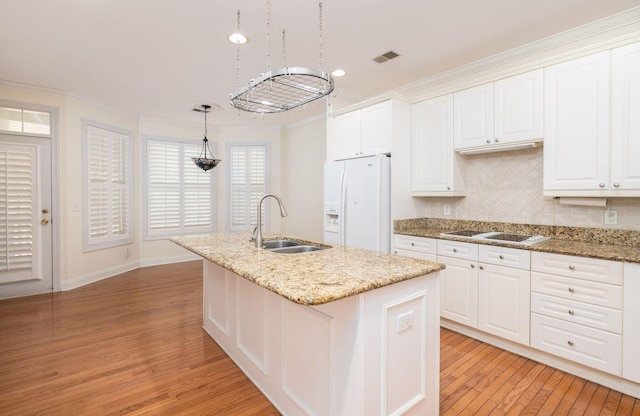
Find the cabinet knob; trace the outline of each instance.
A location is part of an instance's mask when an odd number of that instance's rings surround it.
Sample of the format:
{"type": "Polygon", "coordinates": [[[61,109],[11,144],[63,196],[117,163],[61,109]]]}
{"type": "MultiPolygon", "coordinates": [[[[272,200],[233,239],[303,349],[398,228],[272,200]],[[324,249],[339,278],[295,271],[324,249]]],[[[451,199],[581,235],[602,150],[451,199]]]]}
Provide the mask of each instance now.
{"type": "Polygon", "coordinates": [[[451,250],[455,253],[457,253],[457,249],[455,248],[454,248],[451,250]]]}
{"type": "Polygon", "coordinates": [[[475,264],[470,264],[471,269],[472,268],[475,268],[475,264]]]}
{"type": "Polygon", "coordinates": [[[499,259],[502,259],[500,260],[504,259],[504,256],[503,255],[499,255],[499,259]]]}
{"type": "Polygon", "coordinates": [[[573,341],[570,341],[569,339],[568,344],[569,346],[573,347],[574,345],[573,341]]]}
{"type": "Polygon", "coordinates": [[[494,139],[495,143],[497,143],[501,140],[497,138],[496,138],[494,139]]]}
{"type": "Polygon", "coordinates": [[[487,144],[490,144],[491,142],[490,138],[489,140],[488,138],[486,141],[487,144]]]}
{"type": "Polygon", "coordinates": [[[484,267],[483,266],[479,266],[479,267],[480,270],[484,270],[484,267]]]}
{"type": "Polygon", "coordinates": [[[411,242],[411,246],[415,246],[415,243],[413,242],[411,242]]]}
{"type": "Polygon", "coordinates": [[[615,183],[612,185],[616,188],[619,188],[620,184],[619,183],[615,183]]]}
{"type": "Polygon", "coordinates": [[[599,186],[600,188],[604,188],[605,186],[605,184],[604,183],[600,183],[599,186]]]}
{"type": "Polygon", "coordinates": [[[570,287],[569,286],[568,290],[570,293],[574,293],[575,292],[574,288],[570,287]]]}
{"type": "Polygon", "coordinates": [[[574,265],[570,265],[569,268],[571,270],[575,270],[575,266],[574,265]]]}
{"type": "Polygon", "coordinates": [[[572,310],[568,310],[568,314],[573,316],[574,315],[574,311],[572,310]]]}
{"type": "Polygon", "coordinates": [[[398,254],[397,250],[394,250],[394,254],[398,254]]]}
{"type": "Polygon", "coordinates": [[[451,190],[451,187],[449,186],[447,186],[447,190],[451,190]]]}

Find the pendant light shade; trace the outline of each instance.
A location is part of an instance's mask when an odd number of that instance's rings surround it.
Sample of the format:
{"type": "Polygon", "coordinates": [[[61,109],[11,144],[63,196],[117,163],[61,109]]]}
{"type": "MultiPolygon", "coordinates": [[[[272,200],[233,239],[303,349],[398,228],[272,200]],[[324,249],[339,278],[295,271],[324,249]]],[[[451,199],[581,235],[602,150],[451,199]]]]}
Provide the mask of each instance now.
{"type": "Polygon", "coordinates": [[[196,111],[204,112],[205,116],[205,128],[202,147],[201,154],[197,157],[193,157],[192,159],[195,164],[205,172],[216,167],[221,160],[215,158],[209,147],[208,143],[207,134],[207,113],[211,110],[211,105],[205,104],[201,104],[200,107],[202,109],[193,109],[196,111]],[[207,158],[207,152],[211,156],[207,158]]]}

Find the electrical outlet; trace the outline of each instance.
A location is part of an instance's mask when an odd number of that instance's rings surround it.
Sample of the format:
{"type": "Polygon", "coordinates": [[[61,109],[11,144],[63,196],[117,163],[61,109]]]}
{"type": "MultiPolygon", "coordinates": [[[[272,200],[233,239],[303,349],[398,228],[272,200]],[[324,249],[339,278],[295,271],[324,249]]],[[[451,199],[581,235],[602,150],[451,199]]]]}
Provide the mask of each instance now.
{"type": "Polygon", "coordinates": [[[604,212],[604,224],[607,225],[617,225],[618,223],[618,218],[617,211],[615,210],[607,210],[605,211],[604,212]]]}
{"type": "Polygon", "coordinates": [[[444,213],[442,213],[446,216],[450,216],[451,214],[451,205],[449,204],[444,204],[444,213]]]}
{"type": "Polygon", "coordinates": [[[399,333],[407,330],[413,327],[413,311],[411,311],[397,316],[397,333],[399,333]]]}

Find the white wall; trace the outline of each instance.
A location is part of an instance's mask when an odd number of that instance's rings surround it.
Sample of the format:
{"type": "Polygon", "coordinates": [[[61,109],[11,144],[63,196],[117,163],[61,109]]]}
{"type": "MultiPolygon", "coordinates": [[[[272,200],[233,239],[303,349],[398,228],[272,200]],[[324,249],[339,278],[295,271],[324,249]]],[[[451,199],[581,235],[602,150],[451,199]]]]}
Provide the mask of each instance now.
{"type": "Polygon", "coordinates": [[[323,174],[326,146],[326,118],[322,116],[288,126],[286,130],[286,138],[284,142],[282,158],[283,164],[283,198],[289,214],[283,221],[284,226],[282,232],[288,235],[319,241],[323,241],[323,174]]]}

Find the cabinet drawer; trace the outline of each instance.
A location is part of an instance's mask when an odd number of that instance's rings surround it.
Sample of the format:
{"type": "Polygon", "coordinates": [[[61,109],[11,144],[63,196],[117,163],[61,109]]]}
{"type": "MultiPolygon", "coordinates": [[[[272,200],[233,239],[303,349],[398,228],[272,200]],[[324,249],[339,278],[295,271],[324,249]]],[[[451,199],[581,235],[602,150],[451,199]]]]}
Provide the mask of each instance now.
{"type": "Polygon", "coordinates": [[[531,313],[531,346],[538,349],[588,366],[609,373],[620,376],[622,367],[621,358],[622,346],[622,336],[603,331],[533,313],[531,313]]]}
{"type": "Polygon", "coordinates": [[[393,253],[402,256],[431,261],[436,262],[437,260],[436,254],[425,253],[418,251],[407,250],[396,248],[394,248],[393,253]]]}
{"type": "Polygon", "coordinates": [[[533,252],[531,255],[531,270],[539,272],[547,273],[599,282],[621,285],[623,273],[623,263],[614,261],[547,253],[533,252]]]}
{"type": "Polygon", "coordinates": [[[428,238],[395,234],[394,237],[394,247],[398,249],[408,250],[432,254],[436,255],[436,250],[437,240],[432,238],[428,238]]]}
{"type": "Polygon", "coordinates": [[[590,327],[619,334],[622,334],[622,312],[619,310],[588,304],[536,293],[531,293],[531,311],[539,314],[590,327]]]}
{"type": "Polygon", "coordinates": [[[475,261],[478,259],[478,244],[455,241],[438,239],[437,242],[437,252],[438,256],[444,256],[475,261]]]}
{"type": "Polygon", "coordinates": [[[536,292],[576,301],[585,302],[591,304],[603,306],[615,309],[621,309],[623,292],[622,287],[614,285],[540,273],[532,272],[531,291],[536,292]]]}
{"type": "Polygon", "coordinates": [[[521,269],[526,270],[530,270],[530,251],[517,249],[485,245],[479,245],[479,262],[521,269]]]}

